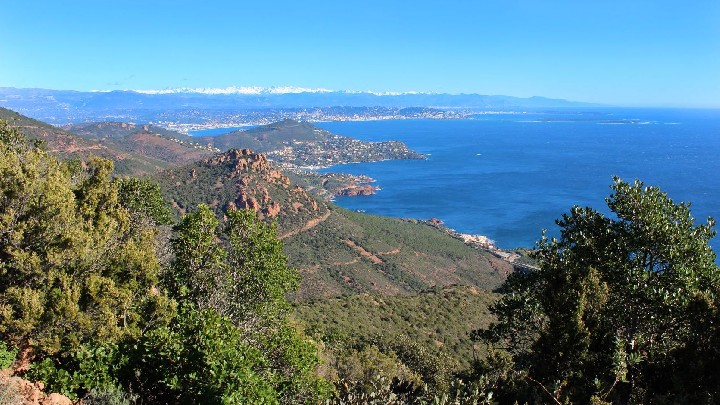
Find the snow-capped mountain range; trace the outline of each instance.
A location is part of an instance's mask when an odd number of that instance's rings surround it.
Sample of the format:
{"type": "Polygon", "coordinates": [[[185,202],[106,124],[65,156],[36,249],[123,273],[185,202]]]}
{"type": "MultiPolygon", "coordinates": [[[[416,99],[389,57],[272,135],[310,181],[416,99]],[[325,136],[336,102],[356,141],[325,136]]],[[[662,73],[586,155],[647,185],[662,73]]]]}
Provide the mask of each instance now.
{"type": "MultiPolygon", "coordinates": [[[[63,123],[114,120],[158,121],[183,122],[190,120],[211,121],[221,121],[233,115],[285,117],[277,112],[292,110],[319,111],[315,118],[307,118],[303,115],[290,117],[296,119],[355,119],[359,114],[370,119],[374,116],[393,117],[402,109],[401,116],[425,118],[430,116],[455,117],[457,112],[470,113],[474,111],[523,111],[533,109],[572,107],[589,107],[589,104],[539,97],[522,98],[496,95],[401,92],[340,91],[321,88],[308,88],[287,86],[271,87],[244,87],[233,86],[224,88],[172,88],[157,90],[81,91],[37,89],[23,89],[8,87],[0,87],[0,106],[50,123],[63,123]]],[[[253,119],[249,122],[261,122],[253,119]]]]}
{"type": "MultiPolygon", "coordinates": [[[[369,94],[379,96],[394,96],[424,94],[436,94],[438,93],[420,92],[415,91],[397,92],[359,91],[353,90],[333,90],[325,88],[309,88],[293,86],[274,86],[270,87],[254,86],[231,86],[223,88],[189,88],[185,87],[154,90],[127,90],[143,94],[176,94],[187,93],[217,95],[274,95],[289,94],[312,93],[333,93],[356,94],[369,94]]],[[[107,90],[95,90],[95,92],[110,92],[107,90]]]]}

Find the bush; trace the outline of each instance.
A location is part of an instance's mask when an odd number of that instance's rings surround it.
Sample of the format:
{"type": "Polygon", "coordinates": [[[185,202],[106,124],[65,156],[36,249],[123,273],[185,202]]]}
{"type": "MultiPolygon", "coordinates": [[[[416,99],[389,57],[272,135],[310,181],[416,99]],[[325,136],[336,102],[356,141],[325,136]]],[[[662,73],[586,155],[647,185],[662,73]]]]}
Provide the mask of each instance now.
{"type": "Polygon", "coordinates": [[[10,367],[13,363],[17,355],[18,351],[17,349],[10,349],[5,342],[0,341],[0,369],[5,369],[10,367]]]}

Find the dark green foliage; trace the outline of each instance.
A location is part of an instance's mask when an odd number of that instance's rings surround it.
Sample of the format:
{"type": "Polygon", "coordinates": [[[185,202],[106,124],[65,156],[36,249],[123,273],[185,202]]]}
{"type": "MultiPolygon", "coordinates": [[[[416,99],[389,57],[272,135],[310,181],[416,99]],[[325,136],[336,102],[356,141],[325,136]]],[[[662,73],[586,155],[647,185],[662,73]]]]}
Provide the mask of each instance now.
{"type": "MultiPolygon", "coordinates": [[[[317,402],[330,394],[327,384],[314,373],[318,362],[316,347],[288,324],[286,293],[298,284],[297,273],[288,268],[274,227],[265,226],[252,212],[230,212],[222,234],[215,216],[205,206],[180,224],[172,244],[176,255],[171,268],[160,273],[158,224],[168,221],[157,187],[143,180],[112,178],[112,162],[91,158],[84,169],[77,161],[59,162],[42,149],[29,145],[16,131],[0,125],[0,332],[3,342],[19,347],[25,357],[34,360],[26,377],[44,381],[47,389],[90,401],[130,402],[136,395],[140,401],[154,403],[284,403],[317,402]]],[[[8,363],[15,353],[4,351],[8,363]]]]}
{"type": "Polygon", "coordinates": [[[695,225],[687,204],[676,204],[656,187],[645,187],[638,181],[631,185],[615,178],[614,193],[606,202],[617,218],[608,218],[589,208],[574,208],[557,223],[561,228],[561,240],[541,240],[536,254],[541,269],[523,271],[510,276],[505,285],[506,294],[493,309],[499,322],[475,335],[509,353],[511,361],[502,363],[507,376],[511,376],[505,388],[510,398],[532,401],[539,399],[587,403],[592,399],[622,403],[675,402],[711,402],[720,400],[718,372],[709,365],[718,360],[717,338],[719,330],[717,309],[720,274],[707,241],[714,235],[712,218],[707,224],[695,225]]]}
{"type": "Polygon", "coordinates": [[[133,178],[118,179],[118,189],[120,203],[137,217],[146,217],[151,219],[157,224],[168,224],[172,223],[172,215],[169,208],[162,198],[160,186],[148,180],[133,178]]]}
{"type": "MultiPolygon", "coordinates": [[[[290,307],[285,297],[288,292],[297,287],[298,273],[287,266],[287,260],[282,251],[282,243],[276,238],[276,228],[263,223],[253,211],[229,211],[222,232],[218,221],[208,206],[201,205],[196,212],[187,215],[176,227],[176,235],[172,241],[175,258],[165,283],[171,296],[217,318],[218,325],[232,325],[231,334],[214,344],[241,344],[249,354],[256,353],[244,362],[237,358],[237,367],[246,367],[248,371],[237,372],[252,379],[254,375],[266,384],[268,389],[253,384],[253,391],[246,387],[235,387],[220,395],[225,400],[236,401],[228,393],[238,390],[245,392],[238,403],[274,398],[285,403],[317,399],[327,394],[327,386],[313,374],[318,363],[317,350],[311,343],[289,326],[286,316],[290,307]],[[252,391],[261,396],[254,399],[248,396],[252,391]]],[[[178,350],[185,350],[183,344],[193,341],[191,337],[203,331],[183,330],[175,339],[178,350]]],[[[211,366],[191,363],[188,367],[197,367],[198,378],[203,367],[211,366]]],[[[209,381],[223,381],[220,375],[214,375],[209,381]]],[[[167,351],[159,347],[149,352],[167,351]]],[[[221,368],[225,371],[230,366],[223,364],[221,368]]],[[[208,392],[206,388],[193,391],[208,392]]],[[[207,325],[207,320],[196,325],[207,325]]],[[[175,374],[185,375],[184,371],[175,374]]]]}
{"type": "Polygon", "coordinates": [[[378,337],[387,342],[399,336],[404,336],[435,356],[451,357],[448,363],[455,363],[461,368],[469,367],[475,355],[484,355],[484,347],[480,347],[481,352],[476,352],[473,344],[466,337],[480,323],[488,325],[492,319],[488,307],[497,299],[495,294],[469,287],[449,287],[441,289],[434,289],[413,295],[388,296],[363,294],[334,299],[317,300],[297,305],[293,316],[305,324],[307,332],[330,344],[338,340],[361,341],[370,341],[374,338],[378,337]]]}
{"type": "Polygon", "coordinates": [[[150,403],[278,403],[278,395],[272,384],[272,371],[267,370],[267,360],[263,353],[245,343],[241,331],[228,320],[211,310],[183,309],[173,323],[153,330],[143,336],[136,344],[129,348],[130,363],[123,378],[130,380],[130,388],[150,403]]]}
{"type": "Polygon", "coordinates": [[[232,320],[239,326],[260,318],[273,322],[286,314],[289,307],[285,297],[287,293],[297,288],[299,278],[296,271],[287,266],[287,260],[282,251],[282,243],[277,239],[275,226],[268,226],[261,222],[253,211],[245,210],[228,211],[223,234],[219,232],[219,223],[207,205],[200,205],[195,213],[188,214],[176,228],[177,234],[172,243],[176,256],[167,283],[173,295],[182,300],[188,294],[190,299],[201,308],[212,308],[232,320]],[[220,244],[221,239],[226,240],[227,244],[220,244]]]}
{"type": "Polygon", "coordinates": [[[283,252],[283,244],[277,237],[277,226],[273,224],[269,226],[260,221],[253,210],[234,210],[228,212],[225,232],[230,248],[227,258],[229,268],[233,269],[232,275],[228,281],[228,295],[225,301],[225,307],[229,309],[227,316],[239,323],[253,322],[248,318],[258,316],[272,322],[284,317],[289,309],[286,295],[290,292],[296,290],[299,285],[299,276],[296,270],[288,267],[287,258],[283,252]]]}
{"type": "Polygon", "coordinates": [[[101,391],[119,391],[117,385],[120,372],[126,364],[128,357],[115,342],[96,345],[91,343],[53,357],[47,357],[43,360],[35,362],[28,373],[27,377],[33,380],[44,381],[48,392],[59,392],[71,398],[81,397],[90,390],[101,391]]]}
{"type": "Polygon", "coordinates": [[[169,295],[179,300],[188,300],[201,308],[211,308],[218,305],[223,293],[221,287],[224,283],[225,263],[227,253],[217,241],[219,221],[206,205],[200,205],[196,212],[188,214],[175,226],[175,237],[171,240],[174,256],[170,271],[165,273],[164,285],[168,290],[169,295]]]}
{"type": "Polygon", "coordinates": [[[0,369],[5,369],[11,366],[15,359],[17,355],[18,351],[17,349],[8,348],[7,343],[0,341],[0,369]]]}
{"type": "Polygon", "coordinates": [[[129,210],[120,202],[118,182],[111,178],[112,162],[91,158],[85,171],[78,171],[76,164],[59,162],[43,150],[13,141],[19,135],[6,127],[1,131],[10,143],[0,143],[0,306],[0,333],[7,342],[41,356],[61,353],[96,339],[115,341],[129,335],[135,336],[150,322],[165,312],[163,298],[149,293],[156,280],[159,266],[155,253],[155,229],[146,221],[132,221],[129,210]],[[151,306],[157,310],[145,312],[151,306]]]}

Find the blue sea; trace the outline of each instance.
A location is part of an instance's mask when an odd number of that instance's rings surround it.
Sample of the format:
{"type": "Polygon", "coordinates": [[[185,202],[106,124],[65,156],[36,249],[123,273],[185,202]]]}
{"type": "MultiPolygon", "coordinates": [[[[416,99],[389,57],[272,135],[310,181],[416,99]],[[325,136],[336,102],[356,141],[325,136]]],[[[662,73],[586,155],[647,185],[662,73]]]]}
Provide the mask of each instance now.
{"type": "MultiPolygon", "coordinates": [[[[428,160],[401,160],[335,166],[325,171],[365,174],[373,178],[381,189],[373,196],[337,198],[337,203],[345,208],[394,217],[427,219],[439,218],[449,227],[461,232],[489,236],[500,248],[532,247],[546,228],[550,235],[558,235],[554,221],[574,205],[590,206],[608,214],[605,198],[611,193],[612,176],[618,176],[629,181],[639,179],[648,185],[660,186],[675,201],[691,201],[693,216],[701,223],[709,216],[720,219],[720,110],[594,109],[583,111],[561,111],[496,114],[481,114],[463,120],[404,120],[349,122],[324,122],[317,125],[338,134],[368,141],[401,140],[413,149],[428,155],[428,160]]],[[[712,243],[717,253],[720,245],[716,237],[712,243]]]]}
{"type": "Polygon", "coordinates": [[[193,136],[216,136],[224,134],[238,130],[245,130],[255,127],[253,126],[236,126],[234,127],[225,127],[208,129],[196,130],[189,131],[189,134],[193,136]]]}

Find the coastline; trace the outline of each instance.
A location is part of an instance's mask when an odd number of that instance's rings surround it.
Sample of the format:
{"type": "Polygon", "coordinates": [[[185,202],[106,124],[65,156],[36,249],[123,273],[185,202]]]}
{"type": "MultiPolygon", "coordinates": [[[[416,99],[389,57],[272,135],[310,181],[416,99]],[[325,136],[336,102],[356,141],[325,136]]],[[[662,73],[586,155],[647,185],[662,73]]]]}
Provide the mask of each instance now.
{"type": "Polygon", "coordinates": [[[428,220],[410,219],[401,219],[410,222],[422,223],[448,235],[453,238],[461,241],[470,247],[487,251],[499,258],[513,264],[522,257],[517,251],[518,249],[509,250],[500,248],[496,246],[495,241],[484,235],[476,234],[462,233],[455,230],[444,225],[443,221],[437,218],[432,218],[428,220]]]}

